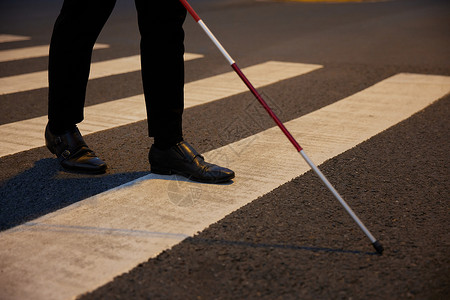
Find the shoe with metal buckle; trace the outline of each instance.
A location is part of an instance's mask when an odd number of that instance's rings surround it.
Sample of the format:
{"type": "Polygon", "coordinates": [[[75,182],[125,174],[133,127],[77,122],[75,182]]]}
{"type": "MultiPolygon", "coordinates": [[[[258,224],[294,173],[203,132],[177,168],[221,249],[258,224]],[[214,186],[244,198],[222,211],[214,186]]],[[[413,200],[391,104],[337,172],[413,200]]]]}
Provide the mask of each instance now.
{"type": "Polygon", "coordinates": [[[48,124],[45,131],[45,137],[46,145],[50,152],[56,155],[62,167],[70,171],[82,173],[97,174],[105,173],[107,167],[106,163],[96,156],[96,155],[86,144],[80,132],[76,126],[72,129],[65,132],[60,135],[55,135],[51,133],[48,124]]]}

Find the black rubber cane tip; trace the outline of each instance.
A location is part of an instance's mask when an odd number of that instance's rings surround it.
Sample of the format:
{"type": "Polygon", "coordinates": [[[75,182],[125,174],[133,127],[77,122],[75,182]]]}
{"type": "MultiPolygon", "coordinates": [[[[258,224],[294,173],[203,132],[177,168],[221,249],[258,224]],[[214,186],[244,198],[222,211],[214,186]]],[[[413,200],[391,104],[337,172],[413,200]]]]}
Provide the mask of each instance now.
{"type": "Polygon", "coordinates": [[[375,241],[375,242],[371,244],[373,245],[375,249],[378,254],[382,255],[382,254],[384,250],[384,249],[380,242],[379,241],[375,241]]]}

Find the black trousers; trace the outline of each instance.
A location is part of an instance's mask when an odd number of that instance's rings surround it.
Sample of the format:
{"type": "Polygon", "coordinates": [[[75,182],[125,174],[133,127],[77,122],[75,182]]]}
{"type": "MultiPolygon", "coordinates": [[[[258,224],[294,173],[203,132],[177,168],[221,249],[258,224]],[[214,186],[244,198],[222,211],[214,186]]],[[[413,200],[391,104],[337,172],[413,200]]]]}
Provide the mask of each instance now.
{"type": "MultiPolygon", "coordinates": [[[[186,10],[178,0],[135,0],[138,17],[138,23],[141,36],[141,57],[142,77],[148,120],[149,136],[166,140],[180,140],[182,136],[182,117],[184,105],[184,32],[182,26],[186,17],[186,10]]],[[[49,119],[51,123],[63,126],[77,124],[83,120],[83,114],[86,90],[90,69],[92,49],[98,36],[114,7],[116,0],[64,0],[63,7],[55,23],[50,46],[49,63],[49,119]]]]}

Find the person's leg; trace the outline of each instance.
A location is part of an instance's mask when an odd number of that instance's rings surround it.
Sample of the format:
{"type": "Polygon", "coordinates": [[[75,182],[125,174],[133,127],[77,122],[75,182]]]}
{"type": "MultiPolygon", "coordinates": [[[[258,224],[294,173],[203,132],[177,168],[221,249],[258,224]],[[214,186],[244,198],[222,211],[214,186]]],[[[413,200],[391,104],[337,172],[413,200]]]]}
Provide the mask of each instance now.
{"type": "Polygon", "coordinates": [[[183,140],[182,131],[182,117],[184,106],[184,32],[182,26],[186,17],[186,10],[178,0],[151,1],[147,0],[135,0],[138,16],[139,29],[141,34],[141,48],[142,76],[148,119],[149,136],[155,137],[155,144],[162,148],[168,148],[183,140]]]}
{"type": "Polygon", "coordinates": [[[86,144],[76,125],[83,120],[83,116],[86,88],[88,80],[93,46],[101,30],[112,11],[116,0],[65,0],[59,16],[55,23],[51,41],[49,57],[49,88],[48,111],[49,122],[45,130],[45,139],[47,148],[57,156],[60,163],[65,169],[76,172],[95,173],[104,173],[107,167],[106,163],[99,159],[96,155],[86,144]]]}
{"type": "Polygon", "coordinates": [[[212,183],[217,183],[231,180],[235,175],[233,171],[204,161],[204,159],[193,147],[183,140],[182,129],[182,115],[184,107],[184,32],[182,27],[187,13],[185,9],[178,0],[153,1],[145,0],[135,0],[138,13],[139,28],[141,35],[141,46],[142,74],[147,110],[149,130],[149,135],[155,138],[155,142],[149,153],[149,159],[151,166],[151,172],[161,174],[179,174],[197,181],[212,183]]]}
{"type": "Polygon", "coordinates": [[[49,62],[49,93],[48,112],[50,129],[55,133],[59,133],[82,121],[86,90],[90,69],[92,50],[94,44],[100,32],[108,18],[117,0],[65,0],[59,16],[55,23],[50,45],[49,62]]]}

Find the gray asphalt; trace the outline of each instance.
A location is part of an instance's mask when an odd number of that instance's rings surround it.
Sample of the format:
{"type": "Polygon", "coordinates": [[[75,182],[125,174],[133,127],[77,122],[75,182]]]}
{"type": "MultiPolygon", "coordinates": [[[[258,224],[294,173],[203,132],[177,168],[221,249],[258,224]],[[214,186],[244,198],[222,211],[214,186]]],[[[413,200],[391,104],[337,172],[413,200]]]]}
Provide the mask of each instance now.
{"type": "MultiPolygon", "coordinates": [[[[450,96],[447,96],[418,114],[324,164],[320,167],[387,248],[382,257],[374,254],[363,235],[313,174],[307,173],[262,197],[198,234],[83,298],[88,299],[157,299],[180,298],[205,299],[258,298],[349,299],[388,298],[446,299],[450,285],[448,179],[449,125],[448,121],[450,96]]],[[[346,97],[400,72],[450,75],[450,3],[446,1],[406,0],[343,4],[264,2],[249,0],[192,0],[191,3],[241,67],[272,60],[321,64],[323,69],[263,88],[261,92],[276,100],[276,110],[282,122],[294,119],[346,97]]],[[[149,173],[147,154],[152,141],[146,137],[146,122],[140,122],[87,136],[86,140],[111,167],[105,175],[91,176],[73,174],[62,171],[54,158],[44,147],[0,158],[0,229],[4,230],[142,176],[149,173]]],[[[185,138],[201,152],[211,150],[272,127],[274,123],[256,106],[250,92],[186,110],[184,120],[185,138]],[[242,130],[230,130],[229,124],[237,124],[242,130]],[[257,114],[248,114],[256,108],[257,114]]],[[[31,40],[0,45],[1,50],[49,43],[52,26],[62,2],[48,1],[15,0],[0,2],[0,25],[2,33],[32,36],[31,40]]],[[[139,40],[133,1],[120,0],[98,41],[112,45],[109,49],[95,51],[93,61],[101,61],[139,53],[139,40]]],[[[193,21],[188,19],[186,25],[186,51],[205,55],[204,59],[186,62],[186,82],[229,71],[227,63],[193,21]]],[[[0,125],[46,114],[46,89],[0,96],[0,125]]],[[[142,93],[139,71],[95,80],[88,84],[87,106],[142,93]]],[[[0,77],[45,70],[47,62],[45,57],[0,64],[0,77]]]]}

